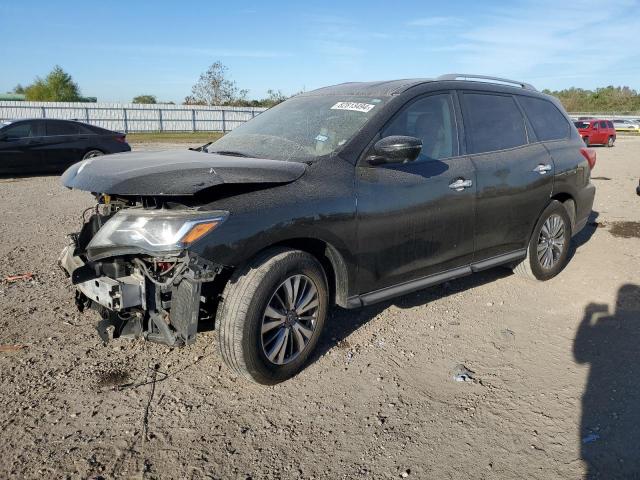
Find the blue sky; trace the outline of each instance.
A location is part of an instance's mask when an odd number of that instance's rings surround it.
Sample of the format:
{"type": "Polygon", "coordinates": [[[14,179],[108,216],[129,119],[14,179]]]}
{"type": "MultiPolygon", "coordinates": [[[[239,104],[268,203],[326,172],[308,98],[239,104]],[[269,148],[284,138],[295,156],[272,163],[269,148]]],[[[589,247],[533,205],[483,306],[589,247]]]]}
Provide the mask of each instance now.
{"type": "Polygon", "coordinates": [[[579,2],[539,1],[393,1],[316,2],[282,1],[278,2],[150,1],[13,1],[0,0],[0,91],[8,91],[17,83],[27,84],[59,63],[80,84],[83,94],[98,97],[99,101],[128,101],[137,94],[154,94],[161,100],[182,101],[201,72],[217,59],[224,63],[239,87],[248,89],[250,98],[262,98],[267,89],[279,89],[288,94],[339,82],[434,76],[452,72],[477,73],[514,78],[531,82],[539,88],[594,87],[614,84],[640,89],[640,0],[583,0],[579,2]]]}

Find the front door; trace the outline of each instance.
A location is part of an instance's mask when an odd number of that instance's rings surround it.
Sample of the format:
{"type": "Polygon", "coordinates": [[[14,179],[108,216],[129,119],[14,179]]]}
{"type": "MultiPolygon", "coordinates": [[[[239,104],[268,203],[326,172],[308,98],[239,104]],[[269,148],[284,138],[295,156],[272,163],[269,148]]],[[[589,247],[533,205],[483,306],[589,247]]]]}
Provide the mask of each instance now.
{"type": "Polygon", "coordinates": [[[357,168],[357,210],[359,253],[358,293],[365,293],[406,282],[469,264],[473,255],[474,235],[475,172],[472,162],[460,154],[455,108],[452,95],[448,92],[420,97],[401,109],[380,133],[377,139],[393,135],[406,135],[421,138],[423,145],[420,156],[412,162],[371,166],[362,159],[357,168]]]}
{"type": "Polygon", "coordinates": [[[42,139],[39,131],[40,125],[40,121],[21,121],[3,128],[0,132],[0,174],[25,174],[37,172],[42,159],[41,152],[41,143],[42,139]]]}

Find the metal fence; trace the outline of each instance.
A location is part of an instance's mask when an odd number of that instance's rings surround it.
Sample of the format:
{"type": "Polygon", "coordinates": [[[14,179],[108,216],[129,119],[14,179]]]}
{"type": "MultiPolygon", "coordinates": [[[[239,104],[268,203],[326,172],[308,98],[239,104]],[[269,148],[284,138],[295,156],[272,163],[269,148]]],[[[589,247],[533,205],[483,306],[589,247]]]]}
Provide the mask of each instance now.
{"type": "Polygon", "coordinates": [[[613,120],[622,119],[640,119],[640,112],[633,113],[633,112],[618,113],[614,112],[603,113],[593,112],[570,112],[569,116],[576,119],[584,117],[585,118],[593,118],[613,120]]]}
{"type": "Polygon", "coordinates": [[[112,130],[128,132],[172,132],[229,131],[254,117],[266,108],[149,104],[85,103],[42,102],[0,101],[0,120],[31,118],[50,118],[76,120],[112,130]]]}

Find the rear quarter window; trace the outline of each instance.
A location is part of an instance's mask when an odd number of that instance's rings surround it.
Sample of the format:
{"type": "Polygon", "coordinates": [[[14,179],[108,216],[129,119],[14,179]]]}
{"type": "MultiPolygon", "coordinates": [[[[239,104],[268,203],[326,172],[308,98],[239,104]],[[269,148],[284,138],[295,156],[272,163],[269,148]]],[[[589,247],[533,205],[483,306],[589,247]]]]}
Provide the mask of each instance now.
{"type": "MultiPolygon", "coordinates": [[[[518,99],[524,110],[539,141],[549,141],[563,139],[569,137],[570,131],[569,123],[565,117],[553,103],[547,100],[538,98],[531,97],[519,96],[518,99]]],[[[587,128],[589,123],[583,122],[575,122],[577,123],[585,125],[577,128],[587,128]]]]}
{"type": "Polygon", "coordinates": [[[607,121],[607,124],[609,128],[614,128],[614,126],[612,122],[611,121],[607,121]]]}
{"type": "Polygon", "coordinates": [[[480,93],[464,93],[463,97],[464,103],[464,122],[472,153],[480,153],[507,149],[521,146],[527,144],[527,138],[524,123],[524,119],[513,97],[509,96],[480,93]]]}

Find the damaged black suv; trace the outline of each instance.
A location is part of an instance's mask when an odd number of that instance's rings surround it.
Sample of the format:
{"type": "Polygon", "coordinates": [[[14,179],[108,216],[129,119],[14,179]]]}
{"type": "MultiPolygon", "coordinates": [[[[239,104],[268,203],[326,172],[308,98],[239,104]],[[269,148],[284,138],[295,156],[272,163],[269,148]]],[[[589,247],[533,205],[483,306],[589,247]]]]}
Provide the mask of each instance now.
{"type": "Polygon", "coordinates": [[[102,316],[97,328],[104,341],[123,336],[138,337],[175,346],[193,343],[200,324],[213,322],[221,355],[231,369],[265,385],[285,380],[300,370],[317,343],[331,304],[353,309],[498,265],[508,265],[532,279],[547,280],[559,273],[567,263],[570,239],[586,225],[596,191],[589,178],[595,159],[558,102],[527,84],[488,77],[449,75],[433,79],[341,84],[298,95],[256,117],[219,140],[194,151],[128,153],[86,160],[70,167],[61,178],[66,187],[92,192],[98,203],[86,213],[84,226],[62,253],[60,263],[75,285],[78,308],[94,308],[102,316]]]}

